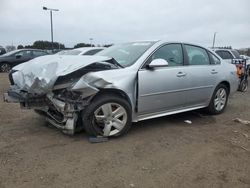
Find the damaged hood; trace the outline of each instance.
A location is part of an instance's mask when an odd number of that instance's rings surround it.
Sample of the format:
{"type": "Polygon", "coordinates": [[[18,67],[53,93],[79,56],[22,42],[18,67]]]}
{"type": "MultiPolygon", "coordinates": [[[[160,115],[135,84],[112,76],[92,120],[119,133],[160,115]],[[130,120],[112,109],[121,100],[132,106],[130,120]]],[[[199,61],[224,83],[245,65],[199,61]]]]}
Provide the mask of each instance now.
{"type": "Polygon", "coordinates": [[[27,91],[31,93],[35,93],[40,94],[47,93],[53,86],[58,77],[66,75],[76,71],[89,65],[95,63],[100,62],[104,62],[109,60],[112,58],[101,56],[68,56],[49,55],[45,56],[39,57],[27,62],[14,67],[12,77],[15,84],[19,89],[27,91]]]}

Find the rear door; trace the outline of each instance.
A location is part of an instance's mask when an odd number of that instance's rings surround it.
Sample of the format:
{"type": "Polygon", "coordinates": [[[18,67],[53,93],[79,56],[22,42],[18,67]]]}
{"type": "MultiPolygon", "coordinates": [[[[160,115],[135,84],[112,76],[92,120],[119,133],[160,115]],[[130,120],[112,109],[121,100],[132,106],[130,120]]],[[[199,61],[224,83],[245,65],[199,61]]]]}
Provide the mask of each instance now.
{"type": "Polygon", "coordinates": [[[169,64],[168,67],[160,67],[152,69],[147,69],[146,65],[138,71],[138,110],[139,114],[156,113],[158,112],[179,109],[185,106],[187,90],[188,86],[188,81],[186,80],[186,76],[184,62],[182,44],[174,44],[167,44],[161,47],[154,52],[149,58],[146,64],[149,64],[152,60],[157,59],[163,59],[167,60],[169,64]]]}
{"type": "Polygon", "coordinates": [[[187,55],[188,62],[188,66],[186,70],[188,77],[187,76],[189,87],[189,89],[187,95],[187,105],[191,107],[199,106],[204,105],[208,103],[215,87],[216,87],[217,82],[219,73],[220,73],[220,60],[215,56],[211,53],[209,52],[205,49],[198,46],[188,45],[184,45],[185,47],[185,51],[187,55]]]}

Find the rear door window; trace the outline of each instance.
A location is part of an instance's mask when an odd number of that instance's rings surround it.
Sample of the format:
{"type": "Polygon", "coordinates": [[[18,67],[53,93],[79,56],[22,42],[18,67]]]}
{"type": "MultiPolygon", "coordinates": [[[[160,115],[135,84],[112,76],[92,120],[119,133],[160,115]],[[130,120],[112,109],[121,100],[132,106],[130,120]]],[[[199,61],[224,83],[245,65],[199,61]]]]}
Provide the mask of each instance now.
{"type": "Polygon", "coordinates": [[[44,52],[42,51],[33,51],[33,55],[37,57],[38,56],[48,55],[44,52]]]}
{"type": "Polygon", "coordinates": [[[189,64],[190,65],[209,65],[210,63],[208,54],[206,50],[200,47],[189,45],[185,45],[185,50],[186,48],[189,64]]]}

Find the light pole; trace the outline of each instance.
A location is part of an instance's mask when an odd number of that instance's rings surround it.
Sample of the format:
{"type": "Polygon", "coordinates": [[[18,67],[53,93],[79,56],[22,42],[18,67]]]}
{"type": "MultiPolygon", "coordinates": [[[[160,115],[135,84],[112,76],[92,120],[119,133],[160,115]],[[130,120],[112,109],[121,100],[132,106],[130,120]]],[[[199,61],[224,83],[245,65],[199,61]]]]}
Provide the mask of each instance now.
{"type": "Polygon", "coordinates": [[[213,43],[212,49],[213,47],[214,49],[215,41],[215,40],[217,32],[214,32],[213,43]]]}
{"type": "Polygon", "coordinates": [[[52,49],[52,53],[54,49],[53,44],[53,24],[52,11],[59,11],[59,9],[55,9],[44,7],[43,6],[43,10],[49,10],[50,11],[50,15],[51,27],[51,37],[52,47],[51,45],[52,49]]]}
{"type": "Polygon", "coordinates": [[[92,44],[93,38],[89,38],[91,47],[92,47],[92,44]]]}

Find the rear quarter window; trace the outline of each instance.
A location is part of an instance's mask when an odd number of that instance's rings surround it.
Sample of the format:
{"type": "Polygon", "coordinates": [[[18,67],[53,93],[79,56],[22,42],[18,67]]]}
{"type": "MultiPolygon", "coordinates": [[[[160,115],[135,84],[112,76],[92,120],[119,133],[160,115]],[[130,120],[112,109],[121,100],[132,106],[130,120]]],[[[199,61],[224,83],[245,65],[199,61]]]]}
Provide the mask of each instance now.
{"type": "Polygon", "coordinates": [[[213,54],[210,52],[209,51],[210,60],[211,64],[220,64],[221,63],[219,58],[218,58],[213,54]]]}

